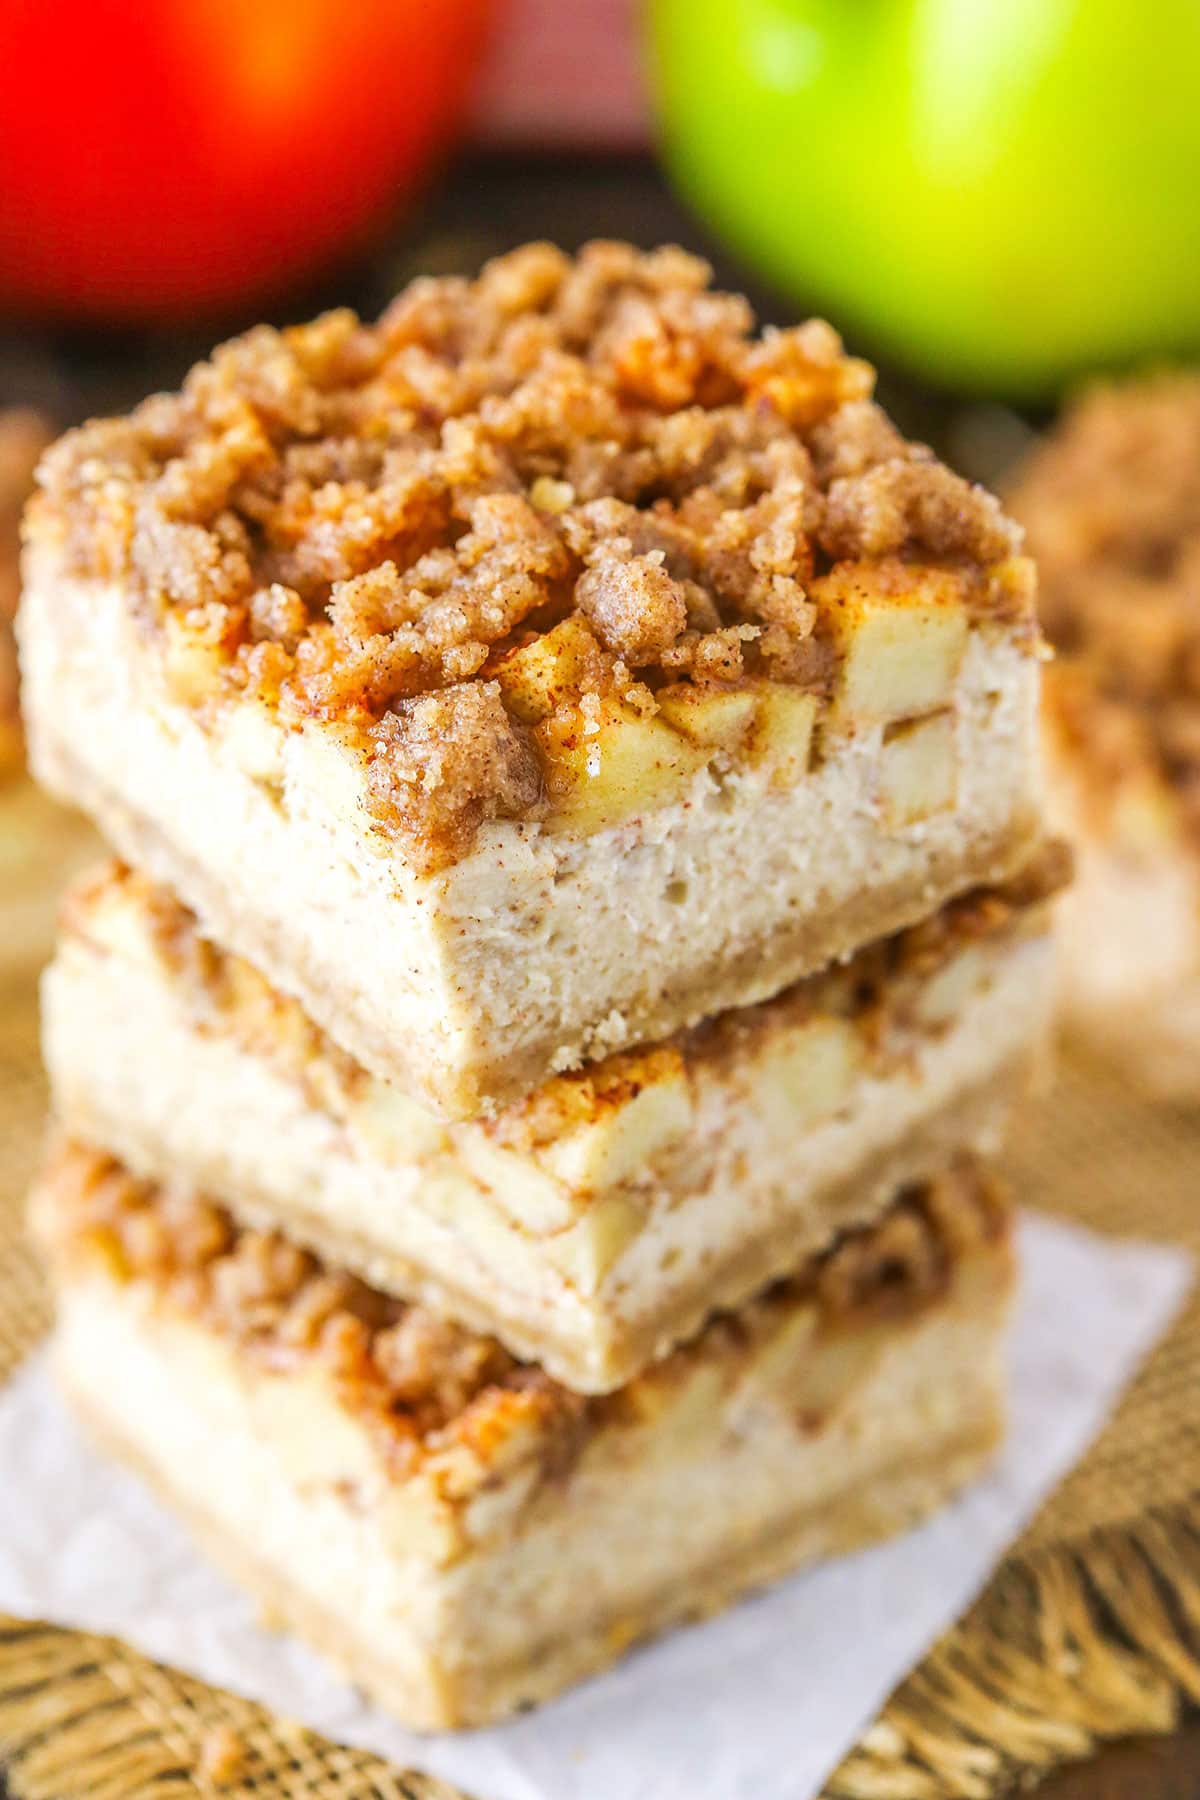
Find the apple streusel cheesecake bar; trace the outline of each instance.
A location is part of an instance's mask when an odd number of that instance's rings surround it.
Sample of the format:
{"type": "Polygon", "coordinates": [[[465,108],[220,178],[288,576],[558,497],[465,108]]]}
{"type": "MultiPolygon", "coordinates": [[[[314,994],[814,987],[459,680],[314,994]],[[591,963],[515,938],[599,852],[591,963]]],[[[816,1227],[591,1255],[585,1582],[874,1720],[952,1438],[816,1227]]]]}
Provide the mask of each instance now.
{"type": "Polygon", "coordinates": [[[479,1724],[541,1699],[612,1661],[636,1640],[718,1607],[795,1566],[897,1533],[936,1508],[987,1464],[1003,1427],[1002,1336],[1012,1282],[1007,1206],[988,1177],[970,1163],[898,1196],[887,1213],[736,1313],[717,1316],[695,1342],[609,1397],[583,1399],[484,1339],[325,1267],[280,1236],[241,1232],[219,1207],[138,1183],[112,1160],[77,1147],[58,1152],[34,1196],[34,1220],[52,1269],[58,1304],[57,1366],[68,1391],[94,1429],[178,1509],[213,1553],[283,1623],[311,1641],[386,1708],[418,1728],[479,1724]]]}

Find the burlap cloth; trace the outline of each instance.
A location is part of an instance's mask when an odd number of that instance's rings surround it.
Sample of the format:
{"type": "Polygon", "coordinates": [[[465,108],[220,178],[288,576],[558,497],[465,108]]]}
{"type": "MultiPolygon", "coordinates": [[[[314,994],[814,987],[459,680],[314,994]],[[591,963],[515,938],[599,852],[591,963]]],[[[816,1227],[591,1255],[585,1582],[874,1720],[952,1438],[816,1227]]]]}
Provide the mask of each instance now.
{"type": "MultiPolygon", "coordinates": [[[[841,1800],[984,1800],[1064,1760],[1086,1754],[1103,1736],[1170,1729],[1185,1704],[1200,1702],[1200,1299],[1195,1297],[1169,1338],[1157,1349],[1093,1450],[1046,1505],[970,1614],[907,1680],[826,1789],[841,1800]]],[[[258,1708],[154,1665],[110,1639],[0,1619],[0,1758],[16,1800],[118,1800],[245,1787],[304,1800],[358,1800],[371,1794],[459,1800],[445,1785],[392,1769],[372,1756],[339,1748],[258,1708]]],[[[1200,1253],[1200,1115],[1157,1108],[1130,1095],[1118,1079],[1074,1053],[1063,1058],[1056,1087],[1021,1123],[1008,1165],[1023,1199],[1102,1229],[1179,1242],[1200,1253]]],[[[45,1098],[37,1057],[33,970],[45,938],[37,926],[65,864],[79,857],[78,832],[47,809],[31,824],[30,802],[0,793],[0,1380],[37,1342],[49,1323],[45,1290],[20,1232],[20,1196],[38,1152],[45,1098]]]]}

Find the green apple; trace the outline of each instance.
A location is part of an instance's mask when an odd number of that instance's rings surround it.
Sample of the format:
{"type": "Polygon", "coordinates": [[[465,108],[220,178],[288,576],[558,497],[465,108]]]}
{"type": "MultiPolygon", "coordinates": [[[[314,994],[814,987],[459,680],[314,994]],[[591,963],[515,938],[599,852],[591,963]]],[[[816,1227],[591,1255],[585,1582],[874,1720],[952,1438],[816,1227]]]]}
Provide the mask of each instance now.
{"type": "Polygon", "coordinates": [[[1200,347],[1200,4],[1195,0],[651,0],[652,68],[668,163],[687,196],[739,254],[803,305],[820,308],[869,345],[942,383],[1017,397],[1045,396],[1084,370],[1200,347]]]}

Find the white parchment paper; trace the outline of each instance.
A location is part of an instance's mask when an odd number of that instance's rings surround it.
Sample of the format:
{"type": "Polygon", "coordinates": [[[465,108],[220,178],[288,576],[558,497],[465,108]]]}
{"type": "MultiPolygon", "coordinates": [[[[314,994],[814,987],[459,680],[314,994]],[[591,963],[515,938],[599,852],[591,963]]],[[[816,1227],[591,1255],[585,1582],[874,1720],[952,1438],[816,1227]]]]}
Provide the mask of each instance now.
{"type": "Polygon", "coordinates": [[[118,1634],[158,1659],[250,1696],[339,1740],[444,1777],[485,1800],[798,1800],[813,1795],[908,1669],[972,1599],[1039,1502],[1091,1441],[1131,1373],[1178,1307],[1191,1279],[1190,1261],[1178,1250],[1112,1242],[1034,1215],[1021,1223],[1022,1290],[1012,1342],[1013,1416],[1009,1445],[994,1473],[938,1518],[900,1540],[806,1573],[710,1622],[677,1633],[541,1710],[500,1728],[439,1739],[410,1735],[364,1704],[297,1643],[257,1630],[249,1603],[198,1558],[181,1528],[128,1476],[90,1450],[52,1389],[43,1357],[35,1357],[0,1396],[0,1611],[118,1634]]]}

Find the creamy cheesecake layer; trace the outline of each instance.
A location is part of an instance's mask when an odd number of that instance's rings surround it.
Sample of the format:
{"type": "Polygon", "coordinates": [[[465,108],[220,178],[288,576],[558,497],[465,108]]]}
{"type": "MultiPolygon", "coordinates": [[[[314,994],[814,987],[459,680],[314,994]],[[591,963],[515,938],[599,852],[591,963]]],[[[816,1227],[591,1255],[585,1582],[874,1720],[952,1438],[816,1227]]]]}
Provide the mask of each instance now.
{"type": "Polygon", "coordinates": [[[121,853],[182,893],[220,940],[258,963],[361,1060],[449,1117],[474,1116],[531,1090],[548,1075],[763,997],[1016,864],[1037,831],[1035,574],[998,502],[904,439],[870,398],[874,373],[819,322],[759,334],[744,299],[711,291],[707,266],[677,250],[598,244],[573,259],[536,244],[487,266],[476,282],[415,282],[373,326],[342,312],[282,333],[260,327],[195,367],[179,392],[69,435],[44,460],[28,523],[23,649],[34,760],[41,778],[90,809],[121,853]]]}
{"type": "Polygon", "coordinates": [[[366,1066],[422,1098],[431,1110],[460,1117],[517,1098],[551,1073],[770,995],[816,968],[917,919],[974,883],[1005,878],[1030,852],[1037,828],[1032,743],[1037,668],[1025,650],[992,626],[972,631],[949,707],[922,726],[936,741],[889,733],[884,723],[824,740],[820,760],[792,785],[779,785],[769,764],[738,772],[701,768],[682,799],[583,838],[545,832],[540,826],[498,822],[483,829],[474,852],[434,875],[409,870],[342,788],[338,753],[305,729],[280,737],[278,771],[258,776],[163,691],[117,592],[65,580],[35,563],[23,605],[23,651],[32,761],[41,780],[91,813],[120,854],[181,894],[214,937],[256,963],[366,1066]],[[898,754],[898,779],[912,798],[907,823],[887,813],[885,769],[898,754]]]}
{"type": "Polygon", "coordinates": [[[734,1305],[848,1228],[874,1219],[900,1184],[937,1173],[963,1148],[990,1152],[1043,1044],[1052,987],[1048,897],[1063,876],[1063,856],[1051,846],[1010,888],[979,890],[919,926],[772,1000],[641,1052],[614,1056],[586,1073],[559,1077],[494,1119],[446,1126],[355,1063],[248,965],[214,947],[175,898],[116,865],[80,885],[65,906],[58,958],[44,985],[45,1048],[59,1115],[82,1134],[110,1147],[143,1176],[183,1181],[218,1194],[251,1224],[279,1228],[386,1290],[419,1298],[502,1340],[581,1391],[611,1390],[691,1333],[714,1308],[734,1305]]]}
{"type": "Polygon", "coordinates": [[[216,1556],[265,1601],[274,1622],[298,1629],[397,1716],[423,1728],[480,1723],[547,1696],[612,1660],[637,1639],[715,1607],[801,1563],[903,1530],[976,1473],[996,1444],[1002,1417],[1001,1333],[1012,1281],[1005,1206],[973,1167],[899,1197],[885,1219],[737,1314],[716,1319],[697,1342],[610,1398],[584,1400],[425,1312],[393,1303],[301,1256],[283,1240],[238,1233],[220,1210],[137,1186],[113,1162],[76,1149],[59,1155],[34,1197],[34,1221],[51,1260],[59,1300],[58,1365],[70,1392],[96,1428],[185,1514],[216,1556]]]}

